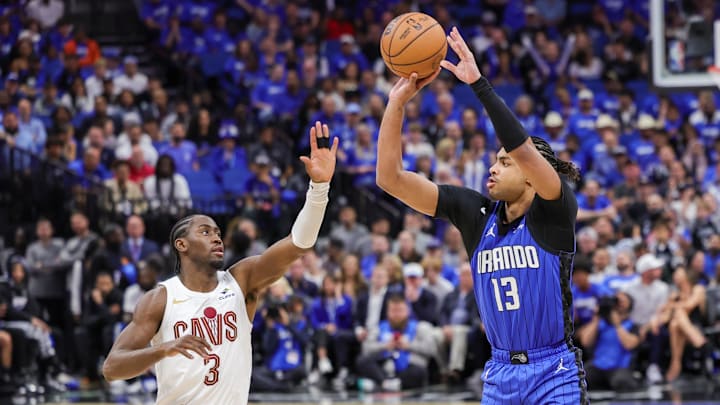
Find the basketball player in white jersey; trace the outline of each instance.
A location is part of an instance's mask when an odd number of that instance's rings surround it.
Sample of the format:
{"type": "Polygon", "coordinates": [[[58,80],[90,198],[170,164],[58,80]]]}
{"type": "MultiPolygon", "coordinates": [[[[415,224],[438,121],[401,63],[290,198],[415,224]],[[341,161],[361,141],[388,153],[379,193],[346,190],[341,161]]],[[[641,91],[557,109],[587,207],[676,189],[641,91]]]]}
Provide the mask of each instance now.
{"type": "Polygon", "coordinates": [[[179,262],[178,275],[162,283],[143,297],[137,307],[132,321],[117,339],[103,367],[103,374],[107,380],[128,379],[142,374],[155,364],[158,381],[157,404],[189,405],[194,404],[247,404],[252,366],[251,351],[251,327],[256,308],[256,295],[263,289],[284,275],[290,264],[315,244],[328,200],[329,183],[334,173],[338,140],[334,138],[330,149],[328,127],[317,122],[310,130],[311,157],[300,157],[311,180],[304,207],[298,215],[289,236],[275,243],[260,255],[245,258],[223,272],[223,245],[219,229],[214,220],[206,216],[196,215],[182,219],[172,228],[170,240],[179,262]]]}

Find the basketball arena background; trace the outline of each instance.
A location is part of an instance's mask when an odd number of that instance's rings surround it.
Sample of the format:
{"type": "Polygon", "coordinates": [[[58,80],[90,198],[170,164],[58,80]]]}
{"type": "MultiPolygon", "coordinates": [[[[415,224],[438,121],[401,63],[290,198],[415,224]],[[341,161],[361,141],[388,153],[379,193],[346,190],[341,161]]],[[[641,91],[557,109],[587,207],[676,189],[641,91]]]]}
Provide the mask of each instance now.
{"type": "MultiPolygon", "coordinates": [[[[642,343],[629,350],[601,329],[600,338],[584,341],[585,363],[603,372],[589,388],[593,402],[718,403],[720,331],[720,97],[711,68],[720,64],[720,3],[709,0],[467,0],[463,1],[173,0],[2,0],[0,12],[0,403],[89,402],[153,403],[156,386],[152,372],[131,381],[106,383],[99,372],[103,359],[143,293],[174,273],[167,238],[171,223],[189,213],[209,213],[223,229],[227,263],[259,252],[289,231],[308,184],[298,157],[308,151],[307,130],[318,119],[342,142],[328,210],[317,249],[292,266],[286,278],[269,288],[253,325],[255,368],[251,400],[267,403],[339,402],[448,403],[480,401],[480,376],[490,351],[462,270],[466,257],[458,229],[408,210],[375,187],[376,139],[388,92],[395,79],[379,57],[381,29],[396,15],[413,10],[431,14],[447,30],[456,25],[474,52],[482,70],[531,135],[544,136],[561,158],[575,162],[583,174],[576,187],[579,206],[574,284],[576,336],[598,308],[614,311],[618,295],[632,296],[635,305],[628,315],[642,343]],[[361,354],[363,330],[372,325],[368,296],[389,290],[421,289],[411,302],[413,316],[436,327],[434,354],[424,359],[426,377],[414,387],[370,383],[356,374],[355,359],[361,354]],[[289,308],[291,321],[307,323],[296,368],[280,371],[270,360],[283,348],[270,338],[268,324],[279,321],[279,308],[289,308]],[[338,287],[352,305],[339,309],[337,327],[345,338],[320,343],[312,333],[314,305],[338,287]],[[651,319],[676,296],[690,311],[684,323],[674,315],[651,319]],[[637,258],[649,252],[662,262],[659,280],[637,258]],[[328,348],[329,358],[318,362],[318,348],[328,348]],[[688,300],[688,291],[698,291],[703,300],[688,300]]],[[[492,125],[470,89],[445,72],[407,106],[403,165],[439,183],[462,185],[482,192],[498,146],[492,125]]]]}

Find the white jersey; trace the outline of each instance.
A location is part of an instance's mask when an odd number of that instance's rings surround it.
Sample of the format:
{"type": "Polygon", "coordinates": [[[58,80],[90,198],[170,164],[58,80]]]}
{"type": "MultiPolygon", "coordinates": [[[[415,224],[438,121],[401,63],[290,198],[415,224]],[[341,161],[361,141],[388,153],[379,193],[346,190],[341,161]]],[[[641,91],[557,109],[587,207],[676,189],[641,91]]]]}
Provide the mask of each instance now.
{"type": "Polygon", "coordinates": [[[151,341],[152,347],[173,340],[183,335],[190,334],[206,339],[213,348],[208,359],[201,358],[198,354],[191,352],[192,360],[182,355],[167,357],[156,364],[158,387],[157,404],[189,405],[194,404],[247,404],[252,367],[251,332],[252,325],[247,315],[243,292],[230,272],[220,271],[218,275],[218,285],[213,292],[194,292],[185,287],[177,276],[161,283],[166,288],[167,298],[163,319],[158,332],[151,341]]]}

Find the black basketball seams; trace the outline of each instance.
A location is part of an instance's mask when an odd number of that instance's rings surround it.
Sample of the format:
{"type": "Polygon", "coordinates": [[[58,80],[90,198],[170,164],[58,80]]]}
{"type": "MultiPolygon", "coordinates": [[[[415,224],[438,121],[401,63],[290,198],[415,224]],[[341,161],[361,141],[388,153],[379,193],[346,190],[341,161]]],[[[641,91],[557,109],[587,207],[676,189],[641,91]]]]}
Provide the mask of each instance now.
{"type": "Polygon", "coordinates": [[[417,64],[428,60],[433,58],[447,48],[447,44],[445,43],[444,42],[443,46],[431,55],[423,59],[415,61],[411,63],[399,64],[393,64],[393,66],[409,66],[417,64]]]}

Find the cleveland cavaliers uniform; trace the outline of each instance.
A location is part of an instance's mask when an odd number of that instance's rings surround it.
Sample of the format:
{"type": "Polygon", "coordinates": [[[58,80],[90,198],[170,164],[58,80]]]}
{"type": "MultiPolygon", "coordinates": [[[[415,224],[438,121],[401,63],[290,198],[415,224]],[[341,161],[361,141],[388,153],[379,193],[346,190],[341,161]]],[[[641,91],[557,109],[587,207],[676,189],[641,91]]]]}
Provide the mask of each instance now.
{"type": "Polygon", "coordinates": [[[158,387],[157,403],[177,405],[206,404],[247,404],[252,365],[251,336],[251,324],[248,318],[243,293],[231,274],[222,270],[218,275],[218,285],[213,292],[197,292],[187,289],[177,276],[161,283],[166,288],[167,298],[163,319],[158,332],[151,341],[151,345],[155,346],[189,334],[204,338],[212,348],[209,359],[202,359],[198,354],[191,352],[192,360],[180,354],[165,358],[156,364],[158,387]]]}

